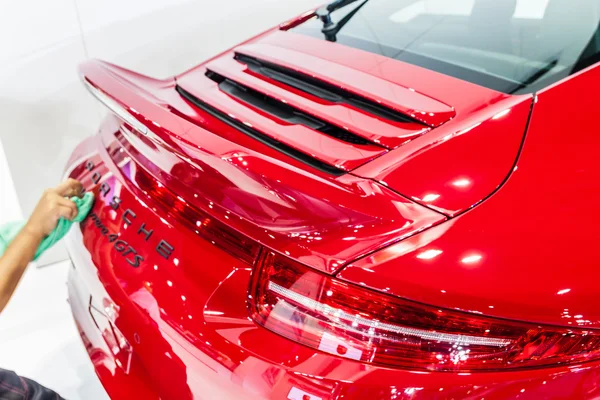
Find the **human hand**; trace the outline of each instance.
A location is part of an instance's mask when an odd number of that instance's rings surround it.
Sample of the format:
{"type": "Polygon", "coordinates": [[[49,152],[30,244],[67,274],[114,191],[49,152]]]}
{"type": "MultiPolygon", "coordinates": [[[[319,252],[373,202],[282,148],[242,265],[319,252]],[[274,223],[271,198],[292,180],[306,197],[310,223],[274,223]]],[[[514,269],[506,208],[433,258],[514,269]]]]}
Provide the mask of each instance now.
{"type": "Polygon", "coordinates": [[[43,238],[49,235],[56,226],[61,217],[72,220],[77,216],[78,210],[76,204],[67,197],[76,196],[81,197],[83,194],[83,187],[81,183],[73,179],[69,179],[52,189],[47,189],[43,194],[25,226],[23,230],[39,238],[43,238]]]}

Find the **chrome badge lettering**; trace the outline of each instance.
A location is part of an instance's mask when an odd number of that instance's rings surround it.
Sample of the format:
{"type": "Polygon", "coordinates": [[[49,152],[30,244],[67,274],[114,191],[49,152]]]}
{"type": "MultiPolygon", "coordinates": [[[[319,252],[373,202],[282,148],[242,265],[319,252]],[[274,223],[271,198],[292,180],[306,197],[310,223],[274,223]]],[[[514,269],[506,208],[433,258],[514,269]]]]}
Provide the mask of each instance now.
{"type": "Polygon", "coordinates": [[[127,263],[135,268],[139,267],[144,258],[143,256],[139,255],[137,251],[133,247],[123,240],[119,239],[119,235],[114,233],[110,233],[108,229],[101,221],[101,220],[95,212],[91,212],[89,218],[94,222],[95,226],[99,229],[103,236],[107,238],[110,243],[113,243],[113,248],[124,257],[127,263]]]}
{"type": "MultiPolygon", "coordinates": [[[[126,208],[121,216],[122,221],[135,230],[136,234],[141,236],[145,242],[155,242],[154,251],[166,260],[169,260],[175,249],[172,245],[162,238],[154,236],[154,231],[146,222],[139,220],[135,212],[132,209],[126,208]]],[[[114,249],[124,258],[128,264],[135,268],[139,267],[145,259],[138,251],[121,238],[119,233],[113,233],[104,225],[101,218],[93,211],[89,217],[100,231],[103,236],[112,244],[114,249]]],[[[110,186],[107,182],[103,182],[99,187],[98,197],[108,198],[112,190],[110,186]]],[[[116,211],[122,208],[122,201],[118,196],[113,195],[109,202],[109,206],[116,211]]],[[[96,171],[93,175],[92,181],[97,185],[101,179],[101,174],[96,171]]],[[[92,161],[88,161],[85,166],[88,171],[93,172],[95,166],[92,161]]]]}

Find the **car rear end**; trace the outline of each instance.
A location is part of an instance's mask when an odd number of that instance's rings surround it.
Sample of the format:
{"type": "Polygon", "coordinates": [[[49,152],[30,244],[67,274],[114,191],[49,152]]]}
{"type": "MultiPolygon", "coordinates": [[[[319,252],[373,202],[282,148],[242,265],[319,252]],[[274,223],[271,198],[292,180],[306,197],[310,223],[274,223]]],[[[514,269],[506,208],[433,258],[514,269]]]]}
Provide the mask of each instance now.
{"type": "MultiPolygon", "coordinates": [[[[89,218],[70,233],[66,240],[73,264],[68,281],[70,304],[84,343],[100,379],[111,398],[202,399],[313,399],[484,398],[539,397],[569,398],[595,388],[598,372],[595,364],[535,369],[504,370],[504,349],[533,327],[405,301],[341,280],[288,258],[285,250],[280,253],[265,245],[268,229],[261,243],[238,233],[210,214],[189,204],[183,196],[194,191],[170,192],[168,179],[163,184],[134,159],[136,151],[124,142],[105,147],[100,136],[88,140],[79,147],[71,176],[82,180],[98,199],[89,218]],[[487,370],[485,362],[498,364],[487,370]]],[[[302,243],[327,235],[327,231],[311,227],[302,234],[289,233],[302,243]]],[[[101,130],[112,135],[122,122],[110,116],[101,130]]],[[[204,185],[186,173],[188,187],[203,189],[204,185]]],[[[245,218],[224,210],[222,220],[245,218]]],[[[207,201],[207,210],[215,210],[217,203],[207,201]]],[[[283,226],[294,225],[294,221],[280,221],[283,226]]],[[[539,335],[537,345],[545,340],[539,335]]]]}
{"type": "MultiPolygon", "coordinates": [[[[348,269],[374,275],[372,266],[409,252],[415,241],[431,241],[428,230],[445,231],[459,215],[491,195],[513,171],[534,102],[532,94],[510,95],[408,64],[285,31],[309,18],[304,15],[176,77],[159,81],[101,61],[89,61],[79,68],[84,85],[110,111],[96,135],[79,144],[68,164],[67,175],[80,180],[98,199],[89,217],[65,239],[73,262],[68,283],[70,302],[80,333],[104,387],[112,398],[214,399],[348,399],[560,397],[589,394],[598,373],[594,363],[580,364],[596,357],[600,338],[593,332],[486,316],[479,312],[442,307],[434,301],[417,302],[344,276],[348,269]],[[455,172],[476,171],[466,178],[455,172]],[[436,159],[438,169],[427,168],[436,159]]],[[[435,251],[420,255],[424,259],[437,257],[435,251]]],[[[402,281],[400,269],[393,278],[402,281]]]]}
{"type": "Polygon", "coordinates": [[[337,370],[340,362],[354,374],[362,368],[355,355],[347,362],[335,356],[344,347],[332,337],[323,342],[327,352],[307,348],[253,322],[251,308],[260,306],[253,301],[252,274],[276,256],[290,262],[310,264],[324,276],[330,276],[347,262],[404,236],[409,236],[444,220],[444,216],[417,204],[375,182],[348,174],[331,163],[320,169],[242,132],[201,110],[178,93],[175,81],[154,81],[104,63],[90,62],[82,67],[83,80],[93,94],[112,111],[101,126],[99,133],[81,144],[71,158],[69,176],[81,180],[86,188],[96,194],[97,201],[88,219],[69,235],[67,242],[74,266],[69,281],[71,304],[91,356],[108,392],[116,398],[139,389],[145,396],[165,398],[280,398],[326,398],[343,390],[338,379],[322,379],[322,368],[337,370]],[[209,122],[216,125],[209,131],[202,126],[209,122]]]}

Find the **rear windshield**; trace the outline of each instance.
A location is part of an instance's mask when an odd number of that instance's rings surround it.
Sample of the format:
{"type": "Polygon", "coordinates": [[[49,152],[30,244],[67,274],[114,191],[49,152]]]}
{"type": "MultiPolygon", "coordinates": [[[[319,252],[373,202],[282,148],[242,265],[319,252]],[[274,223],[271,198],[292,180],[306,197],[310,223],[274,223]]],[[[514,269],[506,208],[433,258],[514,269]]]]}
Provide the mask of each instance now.
{"type": "MultiPolygon", "coordinates": [[[[334,23],[346,20],[334,39],[338,43],[417,65],[500,91],[512,94],[533,92],[599,61],[600,44],[599,23],[600,0],[366,0],[360,0],[330,13],[334,23]]],[[[313,18],[291,30],[325,40],[320,19],[313,18]]]]}

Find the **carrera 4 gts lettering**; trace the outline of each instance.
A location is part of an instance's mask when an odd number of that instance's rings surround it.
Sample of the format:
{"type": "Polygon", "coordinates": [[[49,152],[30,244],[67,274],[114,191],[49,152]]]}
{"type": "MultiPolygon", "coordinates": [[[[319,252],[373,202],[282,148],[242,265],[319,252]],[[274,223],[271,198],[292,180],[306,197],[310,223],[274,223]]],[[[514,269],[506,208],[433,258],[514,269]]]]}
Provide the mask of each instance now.
{"type": "Polygon", "coordinates": [[[113,247],[121,256],[125,257],[126,262],[130,265],[136,268],[139,267],[144,258],[143,256],[139,255],[137,251],[130,245],[126,241],[119,239],[119,235],[115,233],[111,233],[105,225],[101,221],[101,220],[95,212],[90,213],[90,218],[94,222],[95,226],[99,229],[103,236],[107,238],[110,243],[113,243],[113,247]]]}
{"type": "MultiPolygon", "coordinates": [[[[162,238],[156,238],[154,231],[146,222],[139,220],[135,212],[128,207],[121,216],[122,221],[135,230],[136,234],[141,236],[145,242],[155,241],[154,250],[164,259],[169,260],[175,249],[172,245],[162,238]]],[[[108,228],[104,225],[100,217],[95,212],[91,212],[90,217],[103,236],[107,238],[109,242],[113,244],[113,248],[132,266],[136,268],[139,267],[145,258],[135,249],[125,241],[120,238],[120,234],[110,232],[108,228]]],[[[112,190],[111,186],[106,182],[102,182],[99,188],[99,197],[107,198],[112,190]]],[[[120,210],[122,203],[120,197],[113,195],[109,202],[109,206],[116,211],[120,210]]],[[[94,184],[98,184],[103,176],[96,170],[91,177],[94,184]]],[[[92,173],[95,168],[95,164],[91,161],[86,162],[86,169],[92,173]]]]}

